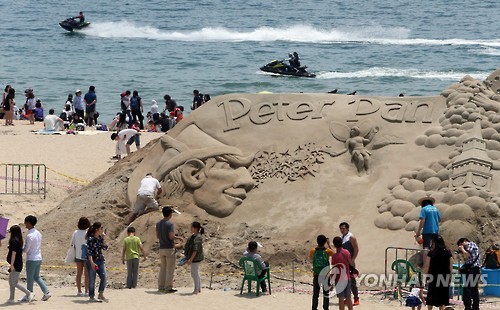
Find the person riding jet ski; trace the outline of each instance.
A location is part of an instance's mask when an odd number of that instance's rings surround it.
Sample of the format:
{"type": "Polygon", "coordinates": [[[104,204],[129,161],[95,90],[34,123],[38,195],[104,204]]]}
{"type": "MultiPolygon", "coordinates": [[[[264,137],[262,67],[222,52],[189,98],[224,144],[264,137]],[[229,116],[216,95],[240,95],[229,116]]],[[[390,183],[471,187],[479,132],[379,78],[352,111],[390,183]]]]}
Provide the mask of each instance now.
{"type": "Polygon", "coordinates": [[[74,17],[68,18],[68,21],[73,24],[75,24],[75,25],[84,23],[85,19],[83,12],[79,12],[79,15],[74,17]],[[76,21],[77,18],[80,21],[76,21]]]}
{"type": "Polygon", "coordinates": [[[296,69],[298,69],[301,65],[300,66],[299,56],[297,52],[292,53],[294,54],[290,53],[289,54],[289,62],[290,66],[296,69]]]}

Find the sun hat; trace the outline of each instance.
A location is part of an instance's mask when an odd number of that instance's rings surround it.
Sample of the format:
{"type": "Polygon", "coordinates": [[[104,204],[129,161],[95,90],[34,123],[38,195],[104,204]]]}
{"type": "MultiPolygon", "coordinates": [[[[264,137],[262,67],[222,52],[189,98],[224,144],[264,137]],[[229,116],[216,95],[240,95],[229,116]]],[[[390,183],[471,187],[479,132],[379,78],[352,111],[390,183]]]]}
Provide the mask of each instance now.
{"type": "Polygon", "coordinates": [[[433,197],[427,196],[425,196],[421,198],[418,201],[418,205],[421,205],[423,201],[427,201],[425,200],[431,201],[431,204],[434,204],[435,203],[435,199],[433,197]]]}
{"type": "Polygon", "coordinates": [[[77,93],[81,93],[81,91],[82,90],[78,89],[74,92],[77,93]]]}

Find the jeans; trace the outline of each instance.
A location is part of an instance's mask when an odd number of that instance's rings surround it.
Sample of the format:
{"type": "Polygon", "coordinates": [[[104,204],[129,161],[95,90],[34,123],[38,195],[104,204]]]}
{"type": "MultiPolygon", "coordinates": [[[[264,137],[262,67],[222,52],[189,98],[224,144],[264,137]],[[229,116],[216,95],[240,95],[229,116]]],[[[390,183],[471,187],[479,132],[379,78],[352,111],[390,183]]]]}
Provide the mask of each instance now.
{"type": "MultiPolygon", "coordinates": [[[[313,280],[313,293],[312,306],[312,310],[317,310],[318,308],[319,302],[320,284],[318,279],[318,275],[314,275],[313,280]]],[[[327,287],[323,287],[323,308],[324,310],[328,310],[329,308],[329,288],[327,287]]]]}
{"type": "Polygon", "coordinates": [[[20,272],[14,271],[10,271],[9,276],[10,296],[9,300],[14,300],[15,296],[15,288],[17,288],[23,292],[27,295],[31,294],[30,293],[30,291],[25,288],[25,287],[18,283],[19,275],[20,277],[20,272]]]}
{"type": "Polygon", "coordinates": [[[194,292],[197,293],[201,292],[201,278],[199,272],[199,268],[200,262],[194,262],[192,263],[191,264],[191,275],[194,282],[194,292]]]}
{"type": "Polygon", "coordinates": [[[171,248],[172,249],[159,249],[160,261],[160,271],[158,281],[158,287],[160,291],[164,289],[169,290],[173,288],[173,283],[174,273],[176,265],[175,258],[175,249],[171,248]]]}
{"type": "Polygon", "coordinates": [[[91,298],[95,296],[95,290],[96,274],[99,275],[100,281],[98,292],[99,294],[103,293],[106,286],[106,277],[105,262],[103,261],[96,261],[95,263],[98,267],[97,271],[91,268],[90,260],[86,262],[86,263],[89,274],[89,297],[92,297],[91,298]]]}
{"type": "Polygon", "coordinates": [[[139,261],[138,257],[134,259],[131,259],[127,260],[127,282],[126,287],[130,289],[132,288],[136,288],[138,279],[139,261]]]}
{"type": "Polygon", "coordinates": [[[35,281],[36,281],[39,286],[44,294],[47,294],[49,291],[46,285],[43,280],[40,276],[39,274],[42,261],[26,261],[26,269],[27,285],[27,289],[31,292],[33,292],[33,285],[35,281]]]}
{"type": "Polygon", "coordinates": [[[480,267],[473,267],[470,273],[463,275],[463,284],[464,282],[463,291],[463,302],[466,310],[479,310],[479,294],[478,287],[480,275],[480,267]]]}

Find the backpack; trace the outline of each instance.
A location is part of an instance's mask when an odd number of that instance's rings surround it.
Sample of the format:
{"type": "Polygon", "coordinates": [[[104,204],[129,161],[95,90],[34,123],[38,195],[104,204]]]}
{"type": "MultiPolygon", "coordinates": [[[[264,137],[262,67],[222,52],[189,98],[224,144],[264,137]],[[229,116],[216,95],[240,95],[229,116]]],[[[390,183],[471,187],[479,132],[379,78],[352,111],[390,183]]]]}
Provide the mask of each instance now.
{"type": "Polygon", "coordinates": [[[500,250],[499,250],[490,249],[486,251],[485,256],[483,267],[487,269],[500,269],[500,250]]]}
{"type": "Polygon", "coordinates": [[[316,248],[313,257],[313,271],[315,275],[319,275],[322,270],[329,265],[328,255],[325,248],[316,248]]]}
{"type": "Polygon", "coordinates": [[[139,104],[140,100],[140,97],[132,97],[130,101],[131,105],[131,109],[134,110],[139,110],[140,108],[139,104]]]}

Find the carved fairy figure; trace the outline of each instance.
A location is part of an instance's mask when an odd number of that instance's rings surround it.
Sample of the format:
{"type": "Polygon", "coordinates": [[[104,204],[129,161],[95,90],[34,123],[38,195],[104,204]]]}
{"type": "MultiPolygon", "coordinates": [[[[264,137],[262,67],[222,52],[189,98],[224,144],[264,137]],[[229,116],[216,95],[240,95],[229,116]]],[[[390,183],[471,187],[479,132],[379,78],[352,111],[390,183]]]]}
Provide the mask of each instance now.
{"type": "Polygon", "coordinates": [[[351,158],[357,169],[358,175],[362,175],[363,169],[368,175],[370,171],[370,160],[371,154],[366,147],[373,139],[375,135],[379,130],[378,126],[373,126],[371,120],[367,119],[360,122],[358,126],[350,127],[342,123],[334,121],[330,123],[330,130],[333,136],[338,140],[345,143],[345,149],[337,154],[339,155],[348,151],[351,155],[351,158]]]}

